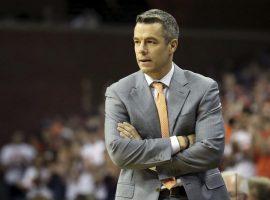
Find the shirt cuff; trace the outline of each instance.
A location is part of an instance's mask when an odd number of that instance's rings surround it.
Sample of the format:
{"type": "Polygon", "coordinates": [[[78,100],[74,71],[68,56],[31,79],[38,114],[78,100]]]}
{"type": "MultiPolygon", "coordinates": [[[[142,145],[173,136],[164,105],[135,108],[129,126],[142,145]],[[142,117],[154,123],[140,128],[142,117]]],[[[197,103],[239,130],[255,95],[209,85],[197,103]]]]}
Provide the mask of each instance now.
{"type": "Polygon", "coordinates": [[[180,145],[176,136],[174,136],[170,137],[170,138],[172,150],[172,155],[176,154],[177,153],[181,150],[180,147],[180,145]]]}

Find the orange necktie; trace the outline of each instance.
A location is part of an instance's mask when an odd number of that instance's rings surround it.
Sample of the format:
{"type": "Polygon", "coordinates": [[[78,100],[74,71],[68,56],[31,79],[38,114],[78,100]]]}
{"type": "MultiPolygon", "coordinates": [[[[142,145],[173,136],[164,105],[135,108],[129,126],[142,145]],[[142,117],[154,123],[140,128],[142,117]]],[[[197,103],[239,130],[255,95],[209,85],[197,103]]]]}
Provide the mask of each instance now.
{"type": "MultiPolygon", "coordinates": [[[[168,138],[169,136],[169,125],[167,108],[165,95],[163,89],[163,84],[159,82],[156,82],[152,83],[152,85],[157,91],[157,97],[155,98],[156,106],[158,111],[159,119],[160,119],[161,133],[163,138],[168,138]]],[[[170,190],[175,184],[176,186],[176,181],[175,177],[172,178],[163,180],[162,182],[165,187],[170,190]]]]}

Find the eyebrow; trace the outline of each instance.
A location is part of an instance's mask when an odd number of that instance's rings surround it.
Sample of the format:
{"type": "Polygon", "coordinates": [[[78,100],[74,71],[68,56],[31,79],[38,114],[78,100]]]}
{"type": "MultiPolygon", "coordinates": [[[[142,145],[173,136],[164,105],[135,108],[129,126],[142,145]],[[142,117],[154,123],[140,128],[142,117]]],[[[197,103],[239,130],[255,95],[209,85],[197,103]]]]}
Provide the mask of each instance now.
{"type": "MultiPolygon", "coordinates": [[[[148,40],[151,39],[149,40],[154,40],[158,41],[158,39],[154,37],[148,37],[144,39],[148,40]]],[[[133,40],[138,40],[140,38],[134,37],[133,40]]]]}

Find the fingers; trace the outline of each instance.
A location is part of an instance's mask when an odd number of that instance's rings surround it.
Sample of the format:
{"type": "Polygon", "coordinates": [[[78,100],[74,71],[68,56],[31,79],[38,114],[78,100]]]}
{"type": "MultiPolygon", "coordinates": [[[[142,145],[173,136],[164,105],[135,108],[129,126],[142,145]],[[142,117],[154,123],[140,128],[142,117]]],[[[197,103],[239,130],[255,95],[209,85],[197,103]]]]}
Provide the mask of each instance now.
{"type": "Polygon", "coordinates": [[[135,130],[135,128],[133,126],[126,122],[122,122],[124,123],[118,123],[118,127],[120,127],[124,129],[129,132],[131,132],[135,130]]]}
{"type": "Polygon", "coordinates": [[[126,124],[122,123],[118,123],[118,128],[116,128],[121,130],[122,131],[126,131],[124,132],[129,134],[127,135],[132,135],[132,128],[126,124]]]}
{"type": "Polygon", "coordinates": [[[192,135],[188,135],[187,137],[189,141],[189,146],[193,145],[194,144],[196,139],[195,134],[190,134],[192,135]]]}
{"type": "Polygon", "coordinates": [[[135,130],[134,126],[133,126],[127,122],[123,122],[123,126],[124,125],[130,129],[133,130],[135,130]]]}
{"type": "Polygon", "coordinates": [[[186,137],[184,136],[177,136],[178,141],[180,146],[180,149],[183,150],[187,148],[188,146],[188,142],[186,137]]]}
{"type": "Polygon", "coordinates": [[[195,142],[196,138],[195,134],[189,134],[191,135],[183,136],[177,136],[178,141],[182,150],[186,149],[192,146],[195,142]]]}
{"type": "Polygon", "coordinates": [[[121,137],[132,139],[134,138],[132,134],[131,134],[126,130],[123,128],[119,126],[118,125],[117,129],[119,132],[121,137]]]}
{"type": "Polygon", "coordinates": [[[136,127],[134,127],[130,124],[126,122],[122,122],[124,123],[120,123],[116,124],[118,125],[117,129],[120,133],[121,130],[122,134],[124,134],[127,138],[136,139],[141,139],[141,137],[135,128],[136,127]]]}

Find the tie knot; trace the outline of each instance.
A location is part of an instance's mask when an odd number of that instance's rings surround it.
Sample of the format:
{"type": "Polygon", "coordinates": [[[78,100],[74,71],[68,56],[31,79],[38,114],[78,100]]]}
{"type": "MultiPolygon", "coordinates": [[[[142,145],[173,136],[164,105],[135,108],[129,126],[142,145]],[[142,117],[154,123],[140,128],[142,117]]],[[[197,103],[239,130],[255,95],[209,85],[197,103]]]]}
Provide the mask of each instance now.
{"type": "Polygon", "coordinates": [[[163,83],[159,82],[153,82],[152,85],[152,87],[156,89],[158,92],[159,93],[163,93],[163,89],[165,85],[163,83]]]}

